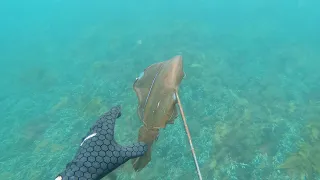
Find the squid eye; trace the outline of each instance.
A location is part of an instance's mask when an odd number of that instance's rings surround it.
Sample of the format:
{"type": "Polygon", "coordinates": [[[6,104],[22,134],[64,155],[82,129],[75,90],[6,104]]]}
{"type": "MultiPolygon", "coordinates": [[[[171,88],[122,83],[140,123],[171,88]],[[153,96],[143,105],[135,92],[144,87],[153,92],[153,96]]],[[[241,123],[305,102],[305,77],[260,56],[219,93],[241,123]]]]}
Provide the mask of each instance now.
{"type": "Polygon", "coordinates": [[[144,74],[144,72],[139,73],[141,74],[136,78],[138,80],[142,78],[144,74]]]}
{"type": "Polygon", "coordinates": [[[173,94],[172,97],[175,102],[177,99],[175,94],[173,94]]]}

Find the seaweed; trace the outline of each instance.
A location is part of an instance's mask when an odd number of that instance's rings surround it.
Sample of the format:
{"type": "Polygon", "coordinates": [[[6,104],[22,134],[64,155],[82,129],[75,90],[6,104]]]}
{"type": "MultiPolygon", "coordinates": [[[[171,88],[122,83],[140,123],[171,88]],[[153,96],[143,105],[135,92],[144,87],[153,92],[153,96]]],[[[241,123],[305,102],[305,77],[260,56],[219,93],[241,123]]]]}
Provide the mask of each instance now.
{"type": "Polygon", "coordinates": [[[306,131],[309,137],[312,142],[316,142],[319,141],[320,136],[319,132],[320,134],[320,122],[316,121],[313,121],[311,122],[306,126],[307,130],[308,131],[306,131]]]}
{"type": "Polygon", "coordinates": [[[299,149],[297,152],[293,153],[286,159],[284,163],[277,167],[280,169],[284,169],[288,171],[291,176],[298,178],[297,177],[305,179],[313,179],[315,178],[315,174],[319,174],[320,172],[320,144],[319,135],[320,127],[320,123],[316,121],[313,121],[306,125],[306,127],[307,137],[305,142],[299,144],[299,149]]]}

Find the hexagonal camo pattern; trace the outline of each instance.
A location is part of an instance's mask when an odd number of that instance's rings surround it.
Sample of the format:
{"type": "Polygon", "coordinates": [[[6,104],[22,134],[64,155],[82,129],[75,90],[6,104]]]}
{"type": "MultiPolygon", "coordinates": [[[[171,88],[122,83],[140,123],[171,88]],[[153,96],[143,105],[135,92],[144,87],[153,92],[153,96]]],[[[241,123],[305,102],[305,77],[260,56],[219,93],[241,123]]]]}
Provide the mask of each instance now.
{"type": "Polygon", "coordinates": [[[100,117],[90,130],[82,142],[80,148],[77,153],[75,157],[71,162],[67,164],[65,171],[60,174],[55,180],[93,180],[100,179],[113,170],[130,159],[143,155],[146,152],[147,148],[146,144],[142,143],[136,143],[127,147],[123,147],[116,143],[114,139],[114,127],[116,119],[121,116],[121,106],[114,106],[111,110],[100,117]]]}

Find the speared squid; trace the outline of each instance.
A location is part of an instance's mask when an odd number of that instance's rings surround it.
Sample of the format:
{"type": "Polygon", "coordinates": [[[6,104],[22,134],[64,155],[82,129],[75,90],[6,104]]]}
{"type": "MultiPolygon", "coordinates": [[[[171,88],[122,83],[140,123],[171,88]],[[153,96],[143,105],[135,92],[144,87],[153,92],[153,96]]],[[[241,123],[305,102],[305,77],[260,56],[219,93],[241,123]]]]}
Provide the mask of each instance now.
{"type": "Polygon", "coordinates": [[[179,85],[185,75],[183,69],[182,56],[176,56],[166,61],[157,63],[147,67],[135,81],[133,87],[138,98],[138,107],[137,112],[139,117],[143,124],[139,131],[139,135],[138,140],[144,142],[148,145],[148,150],[145,155],[132,160],[133,168],[137,171],[142,170],[151,160],[152,145],[159,135],[159,129],[165,128],[167,124],[173,124],[178,115],[177,104],[179,105],[179,109],[184,123],[184,125],[191,149],[199,179],[202,180],[202,178],[195,151],[193,146],[191,137],[184,113],[178,93],[179,85]]]}

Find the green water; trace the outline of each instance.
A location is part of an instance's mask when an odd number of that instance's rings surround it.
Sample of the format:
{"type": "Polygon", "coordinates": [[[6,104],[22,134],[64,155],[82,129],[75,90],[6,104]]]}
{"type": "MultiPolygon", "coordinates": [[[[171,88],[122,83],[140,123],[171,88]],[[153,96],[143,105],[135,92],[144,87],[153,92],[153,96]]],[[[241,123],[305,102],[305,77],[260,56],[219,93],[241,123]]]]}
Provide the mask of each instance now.
{"type": "MultiPolygon", "coordinates": [[[[314,0],[254,1],[219,0],[181,1],[74,1],[70,0],[28,1],[0,1],[0,149],[0,179],[27,179],[34,180],[53,179],[73,157],[84,135],[99,116],[114,105],[122,104],[122,116],[116,123],[116,140],[123,145],[136,141],[141,124],[136,113],[137,99],[132,88],[135,78],[150,64],[168,59],[177,54],[182,54],[186,76],[179,89],[203,178],[210,180],[264,180],[319,179],[320,165],[312,163],[312,158],[320,161],[320,124],[320,50],[320,20],[319,2],[314,0]],[[292,160],[286,168],[280,165],[292,158],[292,153],[298,153],[294,157],[302,158],[298,168],[292,160]],[[303,141],[309,146],[300,146],[303,141]]],[[[182,121],[179,117],[173,125],[168,125],[161,133],[153,148],[152,162],[142,171],[135,173],[129,162],[104,179],[137,180],[179,180],[198,179],[182,121]]]]}

